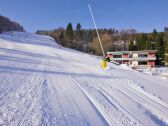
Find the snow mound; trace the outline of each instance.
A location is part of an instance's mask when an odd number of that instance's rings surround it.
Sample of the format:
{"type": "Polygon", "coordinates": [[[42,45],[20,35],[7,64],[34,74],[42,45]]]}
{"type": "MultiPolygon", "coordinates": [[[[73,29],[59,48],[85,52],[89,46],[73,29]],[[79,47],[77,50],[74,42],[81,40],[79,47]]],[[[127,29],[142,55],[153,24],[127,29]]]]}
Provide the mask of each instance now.
{"type": "Polygon", "coordinates": [[[139,71],[146,74],[153,75],[160,75],[165,74],[163,75],[168,75],[168,68],[166,67],[161,67],[159,68],[152,68],[140,69],[136,69],[139,71]]]}
{"type": "Polygon", "coordinates": [[[168,67],[160,67],[162,68],[157,68],[155,69],[156,73],[168,73],[168,67]]]}
{"type": "Polygon", "coordinates": [[[129,70],[134,70],[132,68],[125,64],[121,64],[120,66],[122,69],[129,70]]]}

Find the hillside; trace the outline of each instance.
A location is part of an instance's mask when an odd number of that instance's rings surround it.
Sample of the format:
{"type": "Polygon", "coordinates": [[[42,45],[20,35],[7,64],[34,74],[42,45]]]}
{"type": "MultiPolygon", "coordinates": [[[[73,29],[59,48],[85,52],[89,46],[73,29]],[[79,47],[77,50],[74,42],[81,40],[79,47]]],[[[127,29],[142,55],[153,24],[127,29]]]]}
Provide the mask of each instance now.
{"type": "Polygon", "coordinates": [[[8,18],[1,15],[0,16],[0,34],[1,32],[14,31],[24,31],[24,29],[19,23],[12,21],[8,18]]]}
{"type": "Polygon", "coordinates": [[[31,125],[36,126],[40,125],[57,126],[104,126],[108,125],[115,126],[164,126],[168,125],[168,80],[163,80],[158,77],[141,73],[130,69],[125,69],[119,66],[110,64],[110,69],[101,69],[99,66],[101,60],[100,57],[95,56],[62,47],[56,43],[52,38],[40,35],[18,32],[11,33],[0,34],[0,114],[0,125],[5,126],[9,125],[26,126],[31,125]]]}

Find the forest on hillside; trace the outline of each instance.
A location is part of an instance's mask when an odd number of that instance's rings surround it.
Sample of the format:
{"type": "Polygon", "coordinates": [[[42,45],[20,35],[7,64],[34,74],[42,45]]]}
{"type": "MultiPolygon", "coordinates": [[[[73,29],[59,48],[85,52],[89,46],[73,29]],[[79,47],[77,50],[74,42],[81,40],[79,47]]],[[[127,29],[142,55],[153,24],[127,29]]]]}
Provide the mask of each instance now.
{"type": "Polygon", "coordinates": [[[0,15],[0,33],[10,31],[24,31],[23,25],[22,27],[19,23],[12,21],[8,18],[0,15]]]}
{"type": "MultiPolygon", "coordinates": [[[[154,30],[149,33],[140,33],[138,32],[134,29],[118,30],[114,28],[106,29],[107,28],[102,29],[98,29],[100,36],[105,52],[114,51],[128,51],[149,50],[157,50],[157,59],[156,64],[159,65],[164,65],[166,60],[167,63],[168,61],[168,27],[165,27],[163,31],[164,32],[158,32],[157,29],[152,29],[154,30]]],[[[72,24],[73,23],[68,23],[66,28],[62,28],[62,27],[52,30],[46,31],[48,30],[39,30],[35,33],[38,34],[43,35],[47,35],[52,37],[62,46],[78,50],[84,52],[90,53],[98,55],[102,55],[102,52],[99,43],[97,35],[95,29],[83,29],[80,23],[78,23],[74,28],[72,24]]],[[[8,18],[0,15],[0,33],[10,31],[25,31],[23,27],[19,23],[12,21],[8,18]]]]}
{"type": "MultiPolygon", "coordinates": [[[[168,55],[167,57],[168,51],[168,27],[165,27],[163,31],[164,32],[159,32],[155,29],[150,33],[139,33],[134,29],[121,30],[121,31],[117,30],[113,28],[109,29],[98,29],[102,42],[104,49],[106,52],[111,51],[128,51],[149,50],[157,50],[157,62],[156,60],[157,65],[164,65],[168,60],[168,55]]],[[[36,32],[37,34],[46,35],[53,37],[60,45],[70,48],[89,53],[92,53],[98,55],[102,55],[101,49],[100,47],[95,29],[83,29],[80,23],[77,24],[75,28],[73,28],[72,23],[69,23],[66,28],[59,28],[52,30],[49,31],[45,30],[39,30],[36,32]]]]}

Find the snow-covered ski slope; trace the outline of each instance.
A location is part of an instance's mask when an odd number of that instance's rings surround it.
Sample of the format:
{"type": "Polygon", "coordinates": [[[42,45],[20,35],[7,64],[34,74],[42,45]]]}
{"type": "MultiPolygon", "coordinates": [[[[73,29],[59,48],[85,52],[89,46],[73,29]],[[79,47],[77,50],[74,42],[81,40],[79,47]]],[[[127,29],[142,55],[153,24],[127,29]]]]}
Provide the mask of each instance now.
{"type": "Polygon", "coordinates": [[[82,126],[109,126],[107,125],[116,126],[164,126],[168,125],[168,81],[156,77],[120,67],[111,64],[111,68],[104,70],[99,67],[100,62],[100,58],[95,56],[64,48],[55,43],[53,39],[48,37],[31,34],[14,32],[16,33],[0,35],[0,126],[82,126]]]}

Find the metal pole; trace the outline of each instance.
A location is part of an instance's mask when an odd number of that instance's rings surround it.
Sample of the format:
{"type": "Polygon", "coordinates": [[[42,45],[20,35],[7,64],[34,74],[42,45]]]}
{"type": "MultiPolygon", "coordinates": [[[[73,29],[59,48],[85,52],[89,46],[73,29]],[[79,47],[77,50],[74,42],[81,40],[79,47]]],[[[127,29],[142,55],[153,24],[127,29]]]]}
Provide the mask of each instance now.
{"type": "Polygon", "coordinates": [[[103,50],[102,42],[100,38],[100,37],[97,27],[95,19],[90,5],[89,3],[88,5],[92,19],[95,27],[98,38],[102,51],[103,57],[104,60],[106,56],[105,55],[104,48],[103,50]]]}

